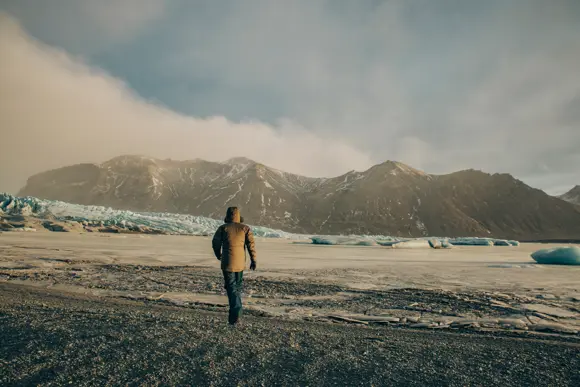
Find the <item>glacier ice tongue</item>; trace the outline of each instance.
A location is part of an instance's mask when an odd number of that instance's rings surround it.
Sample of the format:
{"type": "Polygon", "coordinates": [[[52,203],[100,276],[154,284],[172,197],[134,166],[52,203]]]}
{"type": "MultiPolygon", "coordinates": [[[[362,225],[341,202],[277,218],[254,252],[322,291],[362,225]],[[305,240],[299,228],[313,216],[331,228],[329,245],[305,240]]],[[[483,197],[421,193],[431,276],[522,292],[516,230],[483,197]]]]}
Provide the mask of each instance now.
{"type": "MultiPolygon", "coordinates": [[[[0,193],[0,213],[15,214],[26,216],[35,216],[40,218],[53,217],[59,220],[73,220],[81,223],[86,222],[92,223],[97,222],[103,226],[119,226],[124,228],[131,226],[143,226],[171,234],[211,236],[223,221],[205,217],[183,214],[144,212],[136,212],[114,209],[100,206],[72,204],[59,201],[47,200],[30,197],[17,197],[7,194],[0,193]]],[[[374,246],[396,246],[395,248],[427,247],[440,246],[444,248],[450,248],[454,245],[497,246],[517,246],[520,242],[500,240],[488,238],[456,238],[452,239],[436,237],[412,238],[402,238],[380,235],[317,236],[291,233],[266,227],[256,226],[251,226],[252,230],[257,237],[294,239],[295,240],[306,240],[310,239],[312,244],[327,245],[374,246]]]]}
{"type": "MultiPolygon", "coordinates": [[[[6,194],[0,194],[0,209],[7,214],[32,215],[43,218],[49,216],[53,216],[58,219],[65,220],[71,220],[79,222],[100,222],[105,226],[118,226],[125,227],[131,225],[145,226],[154,229],[161,230],[170,234],[193,235],[212,235],[222,222],[218,220],[205,217],[182,214],[145,212],[135,212],[115,209],[99,206],[91,206],[72,204],[59,201],[45,200],[32,197],[21,198],[6,194]]],[[[252,230],[257,237],[304,239],[308,237],[265,227],[252,227],[252,230]]]]}

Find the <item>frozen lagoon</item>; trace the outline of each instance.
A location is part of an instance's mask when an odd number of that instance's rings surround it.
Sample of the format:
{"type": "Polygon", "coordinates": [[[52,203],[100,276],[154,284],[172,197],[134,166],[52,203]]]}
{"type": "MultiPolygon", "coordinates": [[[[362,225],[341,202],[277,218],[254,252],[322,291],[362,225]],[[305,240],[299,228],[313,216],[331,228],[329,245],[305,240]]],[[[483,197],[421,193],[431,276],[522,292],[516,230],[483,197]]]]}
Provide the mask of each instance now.
{"type": "MultiPolygon", "coordinates": [[[[292,277],[346,285],[354,288],[383,289],[397,287],[435,288],[458,291],[465,290],[489,290],[533,295],[547,293],[560,297],[580,297],[580,267],[536,265],[530,254],[547,245],[523,244],[519,246],[505,247],[459,246],[449,250],[421,249],[417,250],[391,249],[378,246],[325,246],[297,243],[282,239],[257,238],[259,270],[247,275],[258,277],[292,277]]],[[[93,264],[118,264],[195,266],[219,269],[218,262],[212,254],[209,237],[58,233],[3,233],[0,237],[0,268],[47,268],[51,266],[51,258],[63,260],[80,261],[93,264]]]]}

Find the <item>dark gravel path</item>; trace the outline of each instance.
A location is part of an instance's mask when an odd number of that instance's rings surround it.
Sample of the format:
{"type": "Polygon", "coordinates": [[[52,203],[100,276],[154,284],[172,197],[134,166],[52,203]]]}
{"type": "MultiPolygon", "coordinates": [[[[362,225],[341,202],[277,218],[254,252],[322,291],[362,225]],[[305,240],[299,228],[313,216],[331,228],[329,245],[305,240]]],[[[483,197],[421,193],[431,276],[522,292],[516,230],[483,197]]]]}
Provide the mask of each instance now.
{"type": "Polygon", "coordinates": [[[539,339],[351,326],[331,324],[288,321],[247,316],[242,327],[233,329],[225,325],[225,314],[190,309],[73,295],[0,282],[0,385],[194,385],[198,386],[267,385],[357,385],[372,386],[417,385],[580,386],[580,346],[577,342],[553,341],[539,339]]]}

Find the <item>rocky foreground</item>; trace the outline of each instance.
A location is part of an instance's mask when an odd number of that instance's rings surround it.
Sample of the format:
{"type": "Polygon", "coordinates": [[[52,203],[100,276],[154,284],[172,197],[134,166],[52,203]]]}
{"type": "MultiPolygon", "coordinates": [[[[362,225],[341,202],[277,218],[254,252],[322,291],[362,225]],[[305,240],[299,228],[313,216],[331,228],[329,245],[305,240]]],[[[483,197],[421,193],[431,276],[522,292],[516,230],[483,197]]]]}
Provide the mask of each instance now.
{"type": "Polygon", "coordinates": [[[78,221],[74,219],[56,219],[53,217],[41,218],[33,216],[29,216],[6,214],[0,215],[0,231],[11,232],[91,232],[126,234],[167,235],[166,231],[145,226],[146,225],[120,224],[108,224],[102,221],[78,221]]]}
{"type": "MultiPolygon", "coordinates": [[[[246,312],[255,316],[319,322],[436,330],[485,332],[504,331],[523,336],[559,335],[580,343],[580,298],[574,297],[560,298],[550,294],[541,294],[534,298],[527,296],[482,291],[459,292],[431,289],[358,290],[322,281],[306,281],[294,279],[270,279],[257,277],[245,280],[246,312]]],[[[154,304],[172,305],[190,309],[226,311],[227,306],[220,273],[213,269],[191,266],[155,266],[110,264],[94,265],[87,262],[44,258],[46,265],[43,269],[20,266],[0,268],[0,281],[22,284],[45,288],[55,288],[83,294],[90,293],[112,298],[136,300],[154,304]]]]}
{"type": "Polygon", "coordinates": [[[229,386],[234,385],[389,385],[449,385],[572,386],[580,384],[580,344],[555,338],[515,338],[500,334],[481,335],[354,326],[246,316],[242,327],[233,329],[225,325],[225,313],[125,300],[79,295],[0,282],[0,385],[199,385],[229,386]]]}
{"type": "Polygon", "coordinates": [[[219,264],[211,254],[211,238],[64,232],[10,232],[0,235],[0,385],[115,385],[119,384],[174,385],[579,385],[580,313],[579,267],[536,265],[529,255],[538,246],[488,247],[460,246],[450,250],[411,250],[353,246],[322,246],[271,239],[259,239],[259,271],[246,273],[244,284],[244,326],[231,331],[225,324],[227,308],[219,264]]]}

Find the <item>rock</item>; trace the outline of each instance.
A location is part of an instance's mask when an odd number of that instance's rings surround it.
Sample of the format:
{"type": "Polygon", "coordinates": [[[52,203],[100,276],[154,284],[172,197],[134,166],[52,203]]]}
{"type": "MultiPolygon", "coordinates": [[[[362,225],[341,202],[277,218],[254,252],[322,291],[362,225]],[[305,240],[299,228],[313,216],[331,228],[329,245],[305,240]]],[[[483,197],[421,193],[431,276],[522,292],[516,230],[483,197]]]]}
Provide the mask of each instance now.
{"type": "Polygon", "coordinates": [[[0,230],[7,231],[12,231],[14,228],[15,227],[11,224],[6,222],[2,222],[1,224],[0,222],[0,230]]]}
{"type": "Polygon", "coordinates": [[[530,325],[530,329],[537,331],[546,332],[550,332],[570,334],[576,334],[579,332],[576,328],[556,323],[541,323],[537,324],[530,325]]]}
{"type": "Polygon", "coordinates": [[[554,300],[558,298],[555,295],[551,294],[540,294],[535,296],[537,297],[535,298],[549,300],[554,300]]]}
{"type": "Polygon", "coordinates": [[[328,318],[332,320],[344,322],[357,324],[364,325],[368,325],[368,322],[359,320],[353,319],[347,317],[335,315],[329,315],[328,318]]]}
{"type": "Polygon", "coordinates": [[[70,232],[69,228],[61,224],[52,222],[53,221],[46,221],[42,223],[43,227],[50,231],[57,232],[70,232]]]}
{"type": "Polygon", "coordinates": [[[513,299],[513,297],[509,295],[502,293],[495,292],[491,294],[493,297],[501,299],[505,301],[509,301],[513,299]]]}
{"type": "Polygon", "coordinates": [[[521,329],[527,329],[527,325],[523,320],[519,319],[498,319],[498,322],[501,326],[510,328],[521,329]]]}
{"type": "Polygon", "coordinates": [[[578,318],[580,314],[573,312],[569,311],[563,308],[549,306],[541,304],[525,304],[521,306],[527,310],[534,312],[538,312],[544,314],[556,317],[565,318],[578,318]]]}
{"type": "Polygon", "coordinates": [[[438,324],[440,325],[430,328],[433,329],[446,329],[451,328],[450,324],[438,324]]]}
{"type": "Polygon", "coordinates": [[[497,319],[492,318],[488,318],[486,319],[482,319],[478,321],[482,326],[491,327],[496,326],[499,324],[499,320],[497,319]]]}
{"type": "Polygon", "coordinates": [[[120,231],[118,227],[114,226],[106,226],[108,227],[103,227],[98,229],[99,232],[104,233],[120,233],[120,231]]]}
{"type": "Polygon", "coordinates": [[[464,320],[460,321],[455,321],[449,326],[456,328],[480,328],[481,326],[478,321],[472,320],[464,320]]]}
{"type": "Polygon", "coordinates": [[[554,321],[558,321],[557,319],[551,316],[538,312],[533,312],[533,314],[532,315],[539,319],[554,321]]]}
{"type": "Polygon", "coordinates": [[[505,309],[516,310],[520,310],[516,308],[505,302],[492,299],[491,298],[490,302],[492,306],[500,307],[505,309]]]}
{"type": "Polygon", "coordinates": [[[410,327],[411,328],[430,328],[437,327],[438,325],[437,323],[431,322],[422,322],[420,323],[411,324],[410,327]]]}
{"type": "Polygon", "coordinates": [[[415,323],[419,322],[420,318],[421,317],[412,316],[408,316],[407,315],[406,320],[411,323],[415,323]]]}
{"type": "Polygon", "coordinates": [[[363,316],[357,317],[359,316],[355,317],[360,320],[365,321],[379,323],[399,323],[400,319],[396,317],[388,316],[372,316],[366,315],[368,316],[363,316]]]}
{"type": "Polygon", "coordinates": [[[536,316],[530,315],[526,316],[526,317],[530,324],[527,325],[533,324],[531,325],[541,323],[544,321],[542,319],[536,316]]]}

